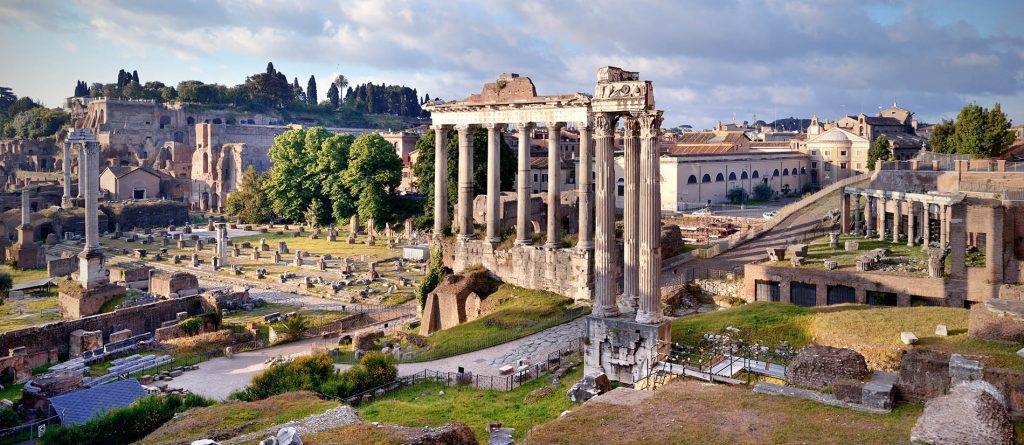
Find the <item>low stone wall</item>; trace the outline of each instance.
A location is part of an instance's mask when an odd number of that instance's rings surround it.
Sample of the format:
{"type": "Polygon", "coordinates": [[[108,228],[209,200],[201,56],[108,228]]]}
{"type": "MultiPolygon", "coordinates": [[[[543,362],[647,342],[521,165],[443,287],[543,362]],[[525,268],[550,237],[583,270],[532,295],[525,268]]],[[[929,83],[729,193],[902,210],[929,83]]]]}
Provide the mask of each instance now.
{"type": "Polygon", "coordinates": [[[176,313],[186,312],[190,315],[197,315],[205,312],[202,296],[197,295],[187,297],[162,301],[120,309],[109,313],[100,314],[75,320],[63,321],[40,326],[11,331],[0,334],[0,355],[7,355],[11,349],[24,346],[27,354],[31,354],[49,351],[56,348],[62,357],[66,357],[71,333],[76,330],[95,331],[102,331],[105,337],[116,331],[128,329],[135,333],[153,332],[160,327],[163,322],[176,319],[176,313]]]}
{"type": "Polygon", "coordinates": [[[69,257],[50,260],[47,263],[47,271],[49,277],[59,277],[68,276],[78,270],[78,264],[79,260],[77,256],[69,256],[69,257]]]}
{"type": "Polygon", "coordinates": [[[188,222],[188,204],[179,201],[157,200],[146,200],[142,201],[116,202],[103,205],[101,209],[111,217],[107,230],[113,231],[118,223],[122,229],[141,228],[150,228],[165,227],[169,225],[182,225],[188,222]]]}
{"type": "Polygon", "coordinates": [[[962,307],[962,297],[954,302],[954,296],[963,294],[963,281],[951,278],[937,278],[864,272],[846,272],[757,264],[746,264],[744,268],[743,291],[741,297],[750,302],[756,301],[756,280],[773,281],[780,283],[780,302],[790,302],[790,289],[793,282],[816,285],[817,306],[828,304],[828,286],[842,285],[854,288],[856,293],[856,303],[864,304],[867,300],[866,295],[867,291],[887,292],[897,294],[898,306],[909,306],[912,295],[927,298],[956,307],[962,307]]]}
{"type": "Polygon", "coordinates": [[[593,293],[593,253],[570,248],[548,249],[541,246],[514,246],[506,250],[495,250],[490,242],[472,240],[470,241],[456,241],[453,246],[454,254],[452,269],[456,272],[460,272],[470,265],[480,264],[502,281],[525,288],[545,290],[580,301],[590,301],[593,293]]]}
{"type": "Polygon", "coordinates": [[[712,296],[721,296],[728,297],[743,298],[744,281],[740,279],[731,280],[708,278],[710,279],[701,279],[693,280],[693,284],[697,286],[705,295],[712,296]]]}
{"type": "Polygon", "coordinates": [[[896,386],[898,399],[914,403],[922,403],[944,394],[957,383],[967,380],[983,380],[993,385],[1005,396],[1011,416],[1019,419],[1024,418],[1024,371],[1016,369],[982,367],[965,356],[953,361],[948,353],[936,351],[916,349],[907,352],[902,358],[896,386]]]}

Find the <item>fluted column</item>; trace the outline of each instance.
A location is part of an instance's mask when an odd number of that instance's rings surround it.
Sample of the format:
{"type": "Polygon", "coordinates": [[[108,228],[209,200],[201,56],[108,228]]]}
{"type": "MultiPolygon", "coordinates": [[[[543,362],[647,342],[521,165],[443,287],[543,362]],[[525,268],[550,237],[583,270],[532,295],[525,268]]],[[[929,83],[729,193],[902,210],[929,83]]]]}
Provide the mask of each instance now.
{"type": "Polygon", "coordinates": [[[640,129],[640,161],[639,248],[640,252],[638,274],[639,306],[636,317],[637,323],[655,323],[661,320],[660,301],[661,252],[660,241],[661,204],[660,195],[660,154],[658,144],[662,115],[662,111],[648,111],[637,116],[640,129]]]}
{"type": "Polygon", "coordinates": [[[639,293],[638,288],[638,266],[640,253],[639,249],[640,189],[641,152],[640,129],[637,117],[626,114],[623,118],[623,161],[624,184],[623,215],[623,284],[622,295],[618,302],[620,311],[624,313],[636,313],[638,304],[639,293]]]}
{"type": "Polygon", "coordinates": [[[871,238],[874,234],[874,230],[876,227],[876,219],[874,216],[874,198],[869,195],[864,195],[865,206],[864,209],[864,238],[871,238]]]}
{"type": "Polygon", "coordinates": [[[447,127],[441,125],[432,127],[435,131],[434,200],[434,215],[433,236],[436,238],[443,236],[443,232],[448,223],[448,170],[447,127]]]}
{"type": "Polygon", "coordinates": [[[517,200],[516,245],[527,245],[531,244],[530,226],[529,221],[531,214],[531,189],[530,166],[530,133],[532,129],[532,123],[522,123],[517,125],[519,135],[517,169],[517,200]]]}
{"type": "Polygon", "coordinates": [[[86,170],[84,161],[85,157],[85,147],[86,143],[82,143],[79,145],[78,156],[78,187],[77,198],[84,198],[85,180],[85,175],[84,171],[86,170]]]}
{"type": "Polygon", "coordinates": [[[594,258],[595,301],[591,314],[600,317],[610,317],[618,314],[616,299],[613,255],[615,247],[615,182],[613,154],[615,117],[610,113],[595,113],[594,118],[594,126],[596,165],[595,247],[594,258]]]}
{"type": "Polygon", "coordinates": [[[85,142],[85,151],[84,161],[80,160],[79,175],[85,178],[84,188],[85,208],[85,246],[83,252],[91,252],[99,249],[98,217],[98,202],[99,186],[98,182],[99,170],[99,144],[95,142],[85,142]]]}
{"type": "Polygon", "coordinates": [[[876,199],[876,210],[877,236],[878,240],[884,240],[885,236],[884,229],[885,229],[884,222],[885,224],[886,204],[886,198],[880,197],[876,199]]]}
{"type": "Polygon", "coordinates": [[[913,246],[915,238],[915,232],[914,227],[916,206],[914,201],[909,201],[908,199],[907,203],[908,207],[907,218],[907,246],[913,246]]]}
{"type": "Polygon", "coordinates": [[[900,229],[902,217],[902,206],[903,202],[899,199],[893,199],[894,206],[892,224],[892,231],[891,235],[893,244],[899,242],[900,229]]]}
{"type": "Polygon", "coordinates": [[[547,126],[548,136],[548,156],[547,169],[548,173],[547,192],[547,210],[546,241],[545,248],[556,248],[560,246],[560,177],[561,163],[559,147],[561,127],[565,124],[557,122],[548,122],[547,126]]]}
{"type": "Polygon", "coordinates": [[[66,141],[63,145],[62,157],[63,155],[63,192],[61,204],[62,208],[68,209],[72,207],[71,184],[71,143],[66,141]]]}
{"type": "Polygon", "coordinates": [[[594,246],[593,240],[592,221],[593,192],[592,187],[592,162],[593,142],[591,138],[591,127],[589,122],[577,123],[580,137],[579,150],[579,161],[577,185],[578,186],[579,212],[578,222],[579,226],[577,247],[581,250],[592,250],[594,246]]]}
{"type": "Polygon", "coordinates": [[[458,189],[458,213],[459,239],[464,240],[471,239],[474,231],[472,210],[473,202],[473,149],[470,135],[471,127],[467,125],[461,125],[456,127],[458,134],[459,154],[458,189]]]}
{"type": "Polygon", "coordinates": [[[486,126],[488,135],[487,170],[486,238],[489,242],[494,243],[500,242],[500,221],[498,215],[499,211],[500,193],[500,146],[501,128],[501,124],[490,124],[486,126]]]}
{"type": "Polygon", "coordinates": [[[930,223],[930,206],[932,205],[926,202],[922,204],[922,225],[923,249],[928,250],[930,243],[931,232],[930,223]]]}
{"type": "Polygon", "coordinates": [[[850,196],[850,198],[854,207],[853,213],[851,217],[853,221],[854,228],[853,229],[853,234],[858,235],[862,233],[863,227],[863,223],[862,219],[863,215],[861,207],[861,197],[859,194],[850,196]]]}

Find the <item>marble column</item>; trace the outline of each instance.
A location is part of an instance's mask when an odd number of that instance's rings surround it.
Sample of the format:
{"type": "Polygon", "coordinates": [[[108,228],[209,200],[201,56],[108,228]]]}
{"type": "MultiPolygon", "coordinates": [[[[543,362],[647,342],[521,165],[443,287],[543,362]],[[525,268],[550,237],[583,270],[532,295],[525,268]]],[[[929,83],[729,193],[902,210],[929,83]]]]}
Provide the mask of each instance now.
{"type": "Polygon", "coordinates": [[[22,189],[21,194],[21,223],[20,227],[26,227],[30,226],[30,215],[31,211],[30,202],[30,191],[27,187],[22,189]]]}
{"type": "Polygon", "coordinates": [[[216,255],[221,265],[226,265],[227,257],[227,227],[226,223],[218,223],[216,227],[215,239],[216,243],[216,255]]]}
{"type": "Polygon", "coordinates": [[[560,246],[560,210],[561,206],[560,199],[560,179],[561,163],[559,146],[561,130],[564,124],[550,121],[547,125],[548,137],[548,149],[547,170],[548,174],[547,189],[547,203],[546,248],[556,248],[560,246]]]}
{"type": "Polygon", "coordinates": [[[84,179],[84,184],[85,216],[85,245],[79,256],[79,281],[83,288],[89,289],[98,284],[103,283],[106,279],[102,264],[103,257],[99,244],[98,222],[99,166],[99,143],[94,141],[84,142],[84,156],[80,157],[79,168],[80,179],[84,179]]]}
{"type": "Polygon", "coordinates": [[[69,209],[73,207],[71,199],[72,199],[71,192],[71,142],[65,142],[63,145],[63,149],[62,153],[63,157],[63,192],[61,204],[61,207],[65,209],[69,209]]]}
{"type": "Polygon", "coordinates": [[[458,134],[459,153],[458,162],[459,169],[458,174],[458,215],[459,239],[464,241],[472,238],[474,229],[472,212],[474,195],[473,184],[473,151],[472,140],[470,136],[471,126],[467,125],[461,125],[456,127],[458,134]]]}
{"type": "Polygon", "coordinates": [[[592,315],[599,317],[610,317],[618,315],[618,309],[615,300],[616,295],[613,256],[616,245],[615,238],[615,203],[614,140],[615,116],[610,113],[594,113],[594,128],[596,164],[595,246],[594,261],[595,302],[592,309],[592,315]]]}
{"type": "Polygon", "coordinates": [[[591,138],[591,128],[589,122],[584,122],[576,125],[580,135],[579,144],[579,159],[577,184],[578,190],[578,226],[578,237],[577,248],[581,250],[592,250],[594,246],[593,241],[592,221],[593,205],[592,174],[593,165],[592,161],[593,142],[591,138]]]}
{"type": "Polygon", "coordinates": [[[85,180],[85,164],[84,160],[85,156],[85,147],[86,143],[82,142],[79,146],[78,153],[78,187],[77,198],[84,198],[85,180]]]}
{"type": "Polygon", "coordinates": [[[500,194],[500,146],[501,130],[502,126],[499,124],[489,124],[486,126],[488,137],[487,166],[487,175],[486,238],[489,242],[494,243],[500,242],[500,221],[499,216],[500,194]]]}
{"type": "Polygon", "coordinates": [[[847,234],[852,230],[851,211],[851,198],[849,194],[843,192],[841,196],[840,217],[840,233],[847,234]]]}
{"type": "Polygon", "coordinates": [[[530,133],[533,127],[532,123],[519,123],[517,127],[519,137],[518,146],[517,175],[517,207],[516,236],[515,245],[528,245],[532,243],[530,231],[531,203],[530,151],[530,133]]]}
{"type": "Polygon", "coordinates": [[[624,313],[636,313],[638,305],[639,291],[638,265],[640,254],[639,246],[640,192],[641,156],[640,125],[637,117],[630,115],[623,115],[623,171],[624,175],[623,218],[623,285],[622,294],[618,302],[620,311],[624,313]]]}
{"type": "Polygon", "coordinates": [[[946,248],[949,241],[948,236],[948,206],[944,204],[940,204],[938,207],[938,215],[937,215],[939,231],[939,248],[946,248]]]}
{"type": "Polygon", "coordinates": [[[850,196],[854,207],[853,213],[851,216],[854,226],[853,233],[857,235],[861,234],[863,229],[863,221],[862,219],[863,215],[861,207],[861,197],[859,194],[850,196]]]}
{"type": "Polygon", "coordinates": [[[434,198],[434,215],[433,236],[437,239],[443,236],[444,229],[448,224],[448,165],[447,132],[448,130],[446,126],[434,126],[435,133],[434,198]]]}
{"type": "Polygon", "coordinates": [[[903,201],[899,199],[893,199],[894,206],[892,224],[892,229],[891,238],[893,243],[898,243],[901,229],[900,226],[901,226],[902,214],[903,212],[902,207],[903,201]]]}
{"type": "Polygon", "coordinates": [[[878,197],[876,200],[876,212],[877,234],[877,239],[881,241],[885,239],[885,219],[887,207],[887,199],[884,197],[878,197]]]}
{"type": "Polygon", "coordinates": [[[923,249],[928,250],[930,243],[931,232],[930,223],[930,208],[931,204],[927,203],[922,203],[922,217],[921,226],[922,224],[923,249]]]}
{"type": "Polygon", "coordinates": [[[636,318],[637,323],[658,323],[661,319],[660,302],[661,292],[661,267],[660,226],[661,220],[660,179],[660,152],[658,144],[662,115],[662,111],[649,111],[638,115],[641,147],[640,160],[640,202],[639,247],[640,251],[638,279],[639,303],[636,318]]]}
{"type": "Polygon", "coordinates": [[[907,246],[914,246],[915,238],[915,229],[914,231],[916,205],[914,201],[907,200],[907,205],[908,209],[907,214],[907,246]]]}
{"type": "Polygon", "coordinates": [[[864,195],[864,199],[865,203],[863,220],[864,228],[864,238],[870,238],[874,236],[874,230],[876,227],[876,220],[874,212],[874,198],[869,195],[864,195]]]}

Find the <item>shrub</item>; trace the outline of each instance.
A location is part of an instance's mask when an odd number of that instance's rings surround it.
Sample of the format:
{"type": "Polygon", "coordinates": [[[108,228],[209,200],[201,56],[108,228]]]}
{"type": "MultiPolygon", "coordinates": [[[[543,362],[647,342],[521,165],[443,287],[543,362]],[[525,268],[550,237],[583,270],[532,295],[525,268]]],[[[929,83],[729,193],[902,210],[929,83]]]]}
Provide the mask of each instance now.
{"type": "Polygon", "coordinates": [[[735,204],[739,204],[748,199],[748,194],[746,190],[740,187],[734,187],[728,191],[726,196],[729,201],[735,204]]]}
{"type": "Polygon", "coordinates": [[[322,353],[301,357],[291,362],[272,366],[256,377],[248,387],[231,395],[231,398],[246,401],[255,401],[286,392],[301,390],[315,391],[328,396],[342,398],[384,385],[394,381],[397,377],[397,369],[393,358],[379,352],[370,352],[363,356],[358,364],[343,372],[337,372],[329,355],[322,353]]]}
{"type": "Polygon", "coordinates": [[[14,409],[8,408],[2,408],[0,411],[0,428],[10,428],[21,424],[21,420],[19,415],[14,409]]]}
{"type": "Polygon", "coordinates": [[[308,319],[303,314],[297,314],[279,323],[274,326],[275,331],[279,333],[283,337],[284,341],[294,341],[302,338],[310,324],[308,319]]]}
{"type": "Polygon", "coordinates": [[[191,336],[197,335],[203,326],[204,322],[203,317],[194,316],[185,319],[180,322],[178,326],[184,332],[188,335],[191,336]]]}
{"type": "Polygon", "coordinates": [[[757,200],[768,200],[774,197],[775,192],[768,183],[761,183],[754,187],[753,192],[754,198],[757,200]]]}
{"type": "Polygon", "coordinates": [[[172,394],[165,396],[151,396],[142,398],[129,406],[112,410],[81,425],[65,426],[48,429],[45,434],[38,442],[42,445],[93,445],[124,443],[130,443],[138,441],[174,417],[176,413],[182,412],[194,407],[203,407],[211,405],[212,401],[192,394],[181,396],[172,394]]]}
{"type": "Polygon", "coordinates": [[[421,308],[425,307],[426,297],[431,292],[440,284],[442,278],[452,271],[443,265],[443,250],[439,247],[431,249],[429,262],[427,272],[423,280],[417,289],[416,293],[421,308]]]}

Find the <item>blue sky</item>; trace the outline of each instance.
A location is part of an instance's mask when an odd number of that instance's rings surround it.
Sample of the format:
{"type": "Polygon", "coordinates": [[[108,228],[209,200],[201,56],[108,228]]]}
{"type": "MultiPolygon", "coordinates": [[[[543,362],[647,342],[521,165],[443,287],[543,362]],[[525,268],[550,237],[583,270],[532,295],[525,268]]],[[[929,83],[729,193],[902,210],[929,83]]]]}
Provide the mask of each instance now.
{"type": "Polygon", "coordinates": [[[587,0],[573,1],[368,1],[224,0],[194,1],[128,0],[57,1],[0,0],[0,84],[54,106],[73,91],[74,81],[114,82],[118,68],[137,69],[143,82],[156,79],[170,84],[191,79],[228,84],[241,83],[246,75],[263,70],[268,61],[303,85],[312,73],[322,86],[340,72],[354,81],[409,85],[434,97],[461,98],[478,91],[483,83],[508,70],[532,77],[541,94],[591,92],[597,68],[609,64],[640,71],[643,77],[654,81],[658,106],[666,111],[668,127],[685,123],[707,128],[717,121],[816,115],[830,119],[862,111],[871,114],[895,100],[927,122],[954,115],[965,102],[974,101],[986,106],[998,101],[1015,122],[1024,122],[1024,1],[941,2],[937,1],[712,1],[682,2],[587,0]]]}

